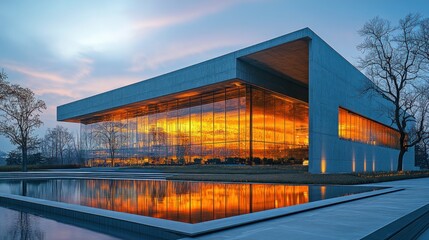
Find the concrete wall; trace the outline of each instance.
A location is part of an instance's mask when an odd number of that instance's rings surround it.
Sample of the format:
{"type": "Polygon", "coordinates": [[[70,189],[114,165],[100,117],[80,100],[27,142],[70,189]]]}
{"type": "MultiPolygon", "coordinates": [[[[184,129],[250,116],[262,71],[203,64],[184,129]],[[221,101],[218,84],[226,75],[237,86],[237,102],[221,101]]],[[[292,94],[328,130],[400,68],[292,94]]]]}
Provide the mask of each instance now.
{"type": "MultiPolygon", "coordinates": [[[[373,94],[363,94],[364,87],[369,81],[364,75],[317,36],[313,34],[310,44],[309,97],[309,121],[310,134],[309,138],[310,144],[309,156],[310,162],[309,171],[313,173],[332,172],[365,172],[396,170],[398,150],[380,146],[376,146],[339,139],[338,134],[338,110],[339,106],[387,125],[391,125],[391,121],[387,118],[386,111],[387,101],[373,94]]],[[[404,169],[414,169],[414,149],[408,151],[404,157],[404,169]]]]}

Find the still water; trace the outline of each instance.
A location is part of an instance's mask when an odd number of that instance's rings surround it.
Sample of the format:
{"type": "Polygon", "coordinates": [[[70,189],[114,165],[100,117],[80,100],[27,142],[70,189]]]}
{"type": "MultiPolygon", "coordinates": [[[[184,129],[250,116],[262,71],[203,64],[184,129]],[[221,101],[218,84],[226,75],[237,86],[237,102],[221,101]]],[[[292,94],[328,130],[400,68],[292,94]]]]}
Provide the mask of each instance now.
{"type": "Polygon", "coordinates": [[[0,226],[0,239],[5,240],[55,240],[76,239],[107,240],[120,239],[108,235],[86,229],[45,218],[28,213],[0,207],[0,215],[2,220],[0,226]]]}
{"type": "Polygon", "coordinates": [[[197,182],[142,180],[88,180],[52,179],[50,180],[17,180],[0,182],[0,192],[23,195],[38,198],[128,213],[189,223],[197,223],[265,210],[290,206],[336,197],[380,189],[373,187],[338,186],[295,185],[273,184],[260,184],[197,182]]]}

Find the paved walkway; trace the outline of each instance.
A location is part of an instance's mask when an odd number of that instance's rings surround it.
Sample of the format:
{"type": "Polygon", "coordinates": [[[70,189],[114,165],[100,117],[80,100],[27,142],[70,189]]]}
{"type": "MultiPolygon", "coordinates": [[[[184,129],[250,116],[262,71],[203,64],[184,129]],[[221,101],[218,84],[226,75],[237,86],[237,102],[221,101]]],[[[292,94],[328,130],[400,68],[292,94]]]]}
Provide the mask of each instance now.
{"type": "Polygon", "coordinates": [[[245,240],[277,239],[360,239],[398,219],[429,203],[429,178],[422,178],[409,180],[372,184],[374,186],[393,186],[406,188],[405,190],[383,195],[341,204],[333,206],[261,222],[231,229],[194,238],[185,238],[189,239],[211,240],[226,239],[247,239],[245,240]]]}

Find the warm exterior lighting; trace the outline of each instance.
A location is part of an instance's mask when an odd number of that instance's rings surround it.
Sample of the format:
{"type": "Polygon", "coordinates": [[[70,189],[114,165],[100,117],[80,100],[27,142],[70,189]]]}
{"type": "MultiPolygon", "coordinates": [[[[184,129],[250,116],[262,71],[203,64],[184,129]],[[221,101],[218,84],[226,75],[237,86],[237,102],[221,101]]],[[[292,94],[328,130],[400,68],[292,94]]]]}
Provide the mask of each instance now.
{"type": "Polygon", "coordinates": [[[364,163],[363,169],[364,167],[364,172],[368,171],[367,170],[367,161],[365,156],[364,161],[363,165],[364,163]]]}
{"type": "Polygon", "coordinates": [[[321,163],[321,173],[326,173],[326,159],[324,158],[322,158],[321,163]]]}

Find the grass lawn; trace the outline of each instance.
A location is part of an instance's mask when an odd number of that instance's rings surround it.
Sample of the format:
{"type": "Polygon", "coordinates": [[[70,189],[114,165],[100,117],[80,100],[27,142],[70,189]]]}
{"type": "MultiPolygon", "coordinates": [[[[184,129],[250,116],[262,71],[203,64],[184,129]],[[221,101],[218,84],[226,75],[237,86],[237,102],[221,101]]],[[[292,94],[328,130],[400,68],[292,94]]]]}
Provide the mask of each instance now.
{"type": "MultiPolygon", "coordinates": [[[[338,184],[342,185],[361,184],[400,180],[425,177],[429,177],[429,170],[421,171],[387,172],[363,173],[325,174],[312,174],[308,173],[308,167],[300,165],[258,165],[254,166],[244,165],[191,165],[183,166],[154,165],[150,166],[125,167],[115,169],[120,172],[153,172],[174,173],[174,176],[168,177],[168,180],[212,181],[235,182],[249,182],[272,183],[303,184],[338,184]]],[[[79,168],[79,165],[28,165],[29,171],[40,171],[46,169],[54,169],[79,168]]],[[[21,166],[1,166],[0,172],[17,171],[21,170],[21,166]]]]}
{"type": "Polygon", "coordinates": [[[225,165],[193,165],[189,166],[153,166],[137,167],[141,169],[170,173],[177,173],[167,179],[172,180],[216,181],[243,182],[279,183],[300,184],[340,184],[344,185],[373,183],[424,177],[429,177],[429,170],[423,171],[386,172],[364,173],[330,174],[311,174],[307,172],[308,168],[304,166],[294,165],[290,166],[280,165],[269,166],[225,165]]]}

